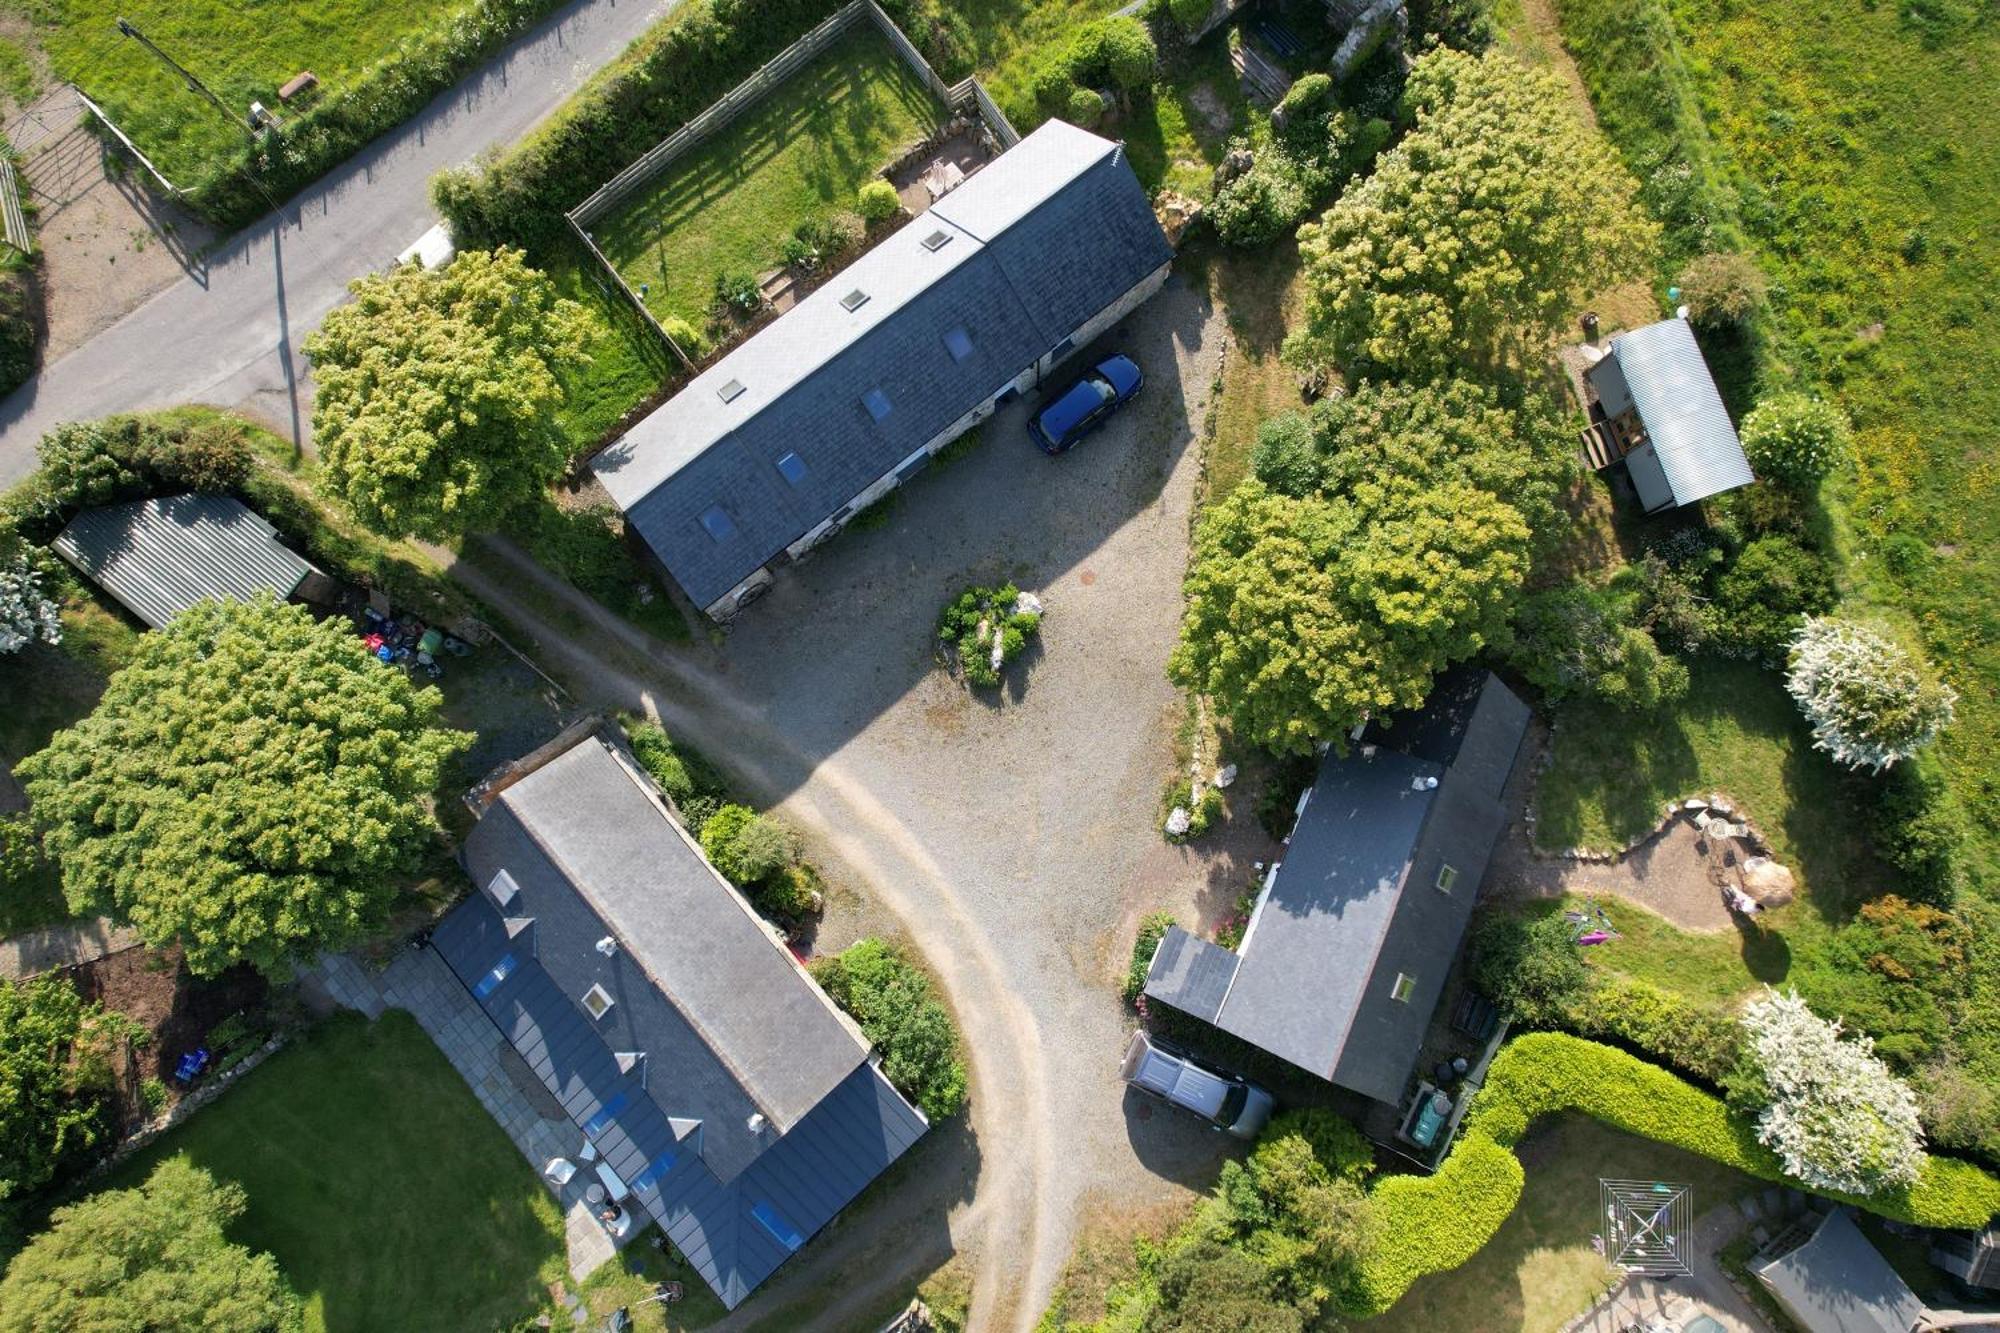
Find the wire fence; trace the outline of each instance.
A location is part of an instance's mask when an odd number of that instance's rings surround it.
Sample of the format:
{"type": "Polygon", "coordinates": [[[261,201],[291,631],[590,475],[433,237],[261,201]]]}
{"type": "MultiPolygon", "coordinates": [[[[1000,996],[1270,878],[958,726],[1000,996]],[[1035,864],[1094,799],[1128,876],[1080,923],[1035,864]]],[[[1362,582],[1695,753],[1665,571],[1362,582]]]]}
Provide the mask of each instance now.
{"type": "Polygon", "coordinates": [[[825,51],[858,22],[872,22],[898,56],[949,110],[977,118],[1003,150],[1016,144],[1020,136],[977,79],[969,77],[955,84],[946,84],[907,36],[873,0],[852,0],[806,33],[697,116],[647,152],[564,215],[581,244],[685,368],[692,371],[695,364],[606,257],[590,233],[591,224],[613,210],[684,155],[727,126],[777,86],[825,51]]]}

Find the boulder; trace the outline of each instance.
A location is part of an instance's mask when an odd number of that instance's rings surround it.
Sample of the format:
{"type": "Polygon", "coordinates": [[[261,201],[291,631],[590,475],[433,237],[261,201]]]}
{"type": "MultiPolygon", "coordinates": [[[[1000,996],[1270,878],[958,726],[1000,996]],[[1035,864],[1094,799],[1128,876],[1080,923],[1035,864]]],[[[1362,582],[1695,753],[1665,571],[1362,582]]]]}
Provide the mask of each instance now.
{"type": "Polygon", "coordinates": [[[1191,826],[1191,815],[1185,807],[1175,806],[1168,816],[1165,825],[1165,831],[1169,836],[1178,838],[1186,836],[1191,826]]]}
{"type": "Polygon", "coordinates": [[[1794,901],[1796,894],[1796,881],[1792,871],[1768,857],[1749,857],[1744,863],[1742,881],[1744,891],[1766,910],[1781,907],[1794,901]]]}

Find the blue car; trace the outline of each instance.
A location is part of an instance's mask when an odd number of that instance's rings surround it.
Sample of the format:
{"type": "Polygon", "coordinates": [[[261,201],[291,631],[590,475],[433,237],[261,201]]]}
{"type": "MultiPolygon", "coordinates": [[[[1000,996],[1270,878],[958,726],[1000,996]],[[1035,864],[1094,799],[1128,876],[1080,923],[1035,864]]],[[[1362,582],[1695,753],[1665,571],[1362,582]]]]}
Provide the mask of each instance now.
{"type": "Polygon", "coordinates": [[[1117,410],[1134,397],[1144,382],[1139,366],[1120,353],[1104,359],[1073,384],[1046,402],[1029,420],[1029,432],[1041,449],[1052,456],[1066,452],[1117,410]]]}

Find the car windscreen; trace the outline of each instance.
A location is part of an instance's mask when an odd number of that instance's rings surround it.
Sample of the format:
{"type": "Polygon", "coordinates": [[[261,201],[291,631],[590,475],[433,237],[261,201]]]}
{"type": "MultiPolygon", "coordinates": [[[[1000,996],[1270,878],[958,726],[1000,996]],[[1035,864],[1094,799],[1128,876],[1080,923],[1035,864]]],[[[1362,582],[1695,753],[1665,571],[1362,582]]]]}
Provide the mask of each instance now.
{"type": "Polygon", "coordinates": [[[1115,390],[1108,381],[1092,374],[1076,384],[1043,411],[1040,418],[1043,430],[1052,438],[1060,439],[1080,425],[1089,414],[1115,397],[1115,390]]]}
{"type": "Polygon", "coordinates": [[[1247,1085],[1238,1084],[1231,1087],[1223,1099],[1215,1118],[1216,1123],[1226,1128],[1234,1125],[1241,1117],[1249,1095],[1247,1085]]]}

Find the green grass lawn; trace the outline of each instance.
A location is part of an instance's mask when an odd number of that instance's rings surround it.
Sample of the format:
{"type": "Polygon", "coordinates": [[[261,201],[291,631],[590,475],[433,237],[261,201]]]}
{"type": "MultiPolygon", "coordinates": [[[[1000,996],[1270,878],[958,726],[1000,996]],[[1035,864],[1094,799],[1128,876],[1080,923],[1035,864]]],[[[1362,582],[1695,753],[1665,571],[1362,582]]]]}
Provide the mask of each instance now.
{"type": "Polygon", "coordinates": [[[276,90],[304,69],[317,74],[322,98],[353,86],[373,66],[395,56],[401,43],[456,21],[480,8],[479,0],[325,0],[242,3],[238,0],[32,0],[25,5],[57,75],[75,82],[98,101],[166,175],[183,185],[233,157],[245,135],[137,41],[121,36],[115,22],[121,15],[212,89],[232,114],[245,116],[253,99],[284,115],[276,90]]]}
{"type": "Polygon", "coordinates": [[[1527,1176],[1522,1200],[1490,1242],[1462,1267],[1422,1278],[1388,1313],[1353,1325],[1366,1333],[1429,1333],[1445,1328],[1457,1333],[1552,1333],[1587,1308],[1609,1284],[1614,1273],[1592,1247],[1591,1238],[1603,1227],[1598,1208],[1598,1177],[1672,1181],[1692,1184],[1696,1215],[1763,1184],[1699,1156],[1620,1132],[1581,1116],[1561,1116],[1538,1126],[1518,1148],[1527,1176]]]}
{"type": "Polygon", "coordinates": [[[1681,704],[1648,716],[1628,714],[1592,701],[1569,702],[1558,709],[1553,759],[1536,787],[1540,816],[1535,838],[1548,849],[1619,846],[1653,829],[1667,800],[1719,790],[1737,801],[1769,840],[1778,859],[1797,869],[1805,886],[1829,909],[1873,890],[1882,873],[1868,852],[1858,780],[1845,775],[1811,746],[1810,734],[1776,673],[1749,663],[1701,659],[1692,662],[1692,689],[1681,704]]]}
{"type": "Polygon", "coordinates": [[[1644,179],[1673,139],[1695,141],[1697,155],[1713,159],[1741,228],[1775,282],[1763,377],[1815,386],[1839,397],[1858,425],[1859,475],[1833,487],[1857,599],[1865,606],[1912,618],[1961,694],[1957,725],[1940,746],[1945,765],[1979,820],[1979,845],[1989,880],[2000,854],[2000,542],[1990,424],[2000,417],[2000,257],[2000,98],[1968,94],[2000,84],[2000,31],[1969,5],[1866,6],[1846,0],[1650,1],[1636,10],[1604,0],[1557,0],[1565,34],[1610,134],[1644,179]]]}
{"type": "Polygon", "coordinates": [[[160,1158],[175,1154],[246,1189],[249,1206],[231,1238],[276,1258],[307,1304],[309,1331],[509,1328],[546,1302],[542,1283],[565,1275],[561,1217],[534,1172],[411,1017],[393,1010],[375,1024],[344,1014],[309,1031],[215,1103],[119,1168],[106,1185],[133,1186],[160,1158]]]}
{"type": "Polygon", "coordinates": [[[560,368],[559,376],[568,399],[558,415],[575,457],[592,453],[626,416],[660,393],[678,367],[658,338],[602,274],[600,266],[578,251],[548,269],[559,294],[582,305],[594,319],[585,347],[587,362],[560,368]]]}
{"type": "Polygon", "coordinates": [[[944,118],[944,109],[870,24],[851,28],[836,43],[594,225],[593,237],[634,290],[646,283],[648,307],[659,317],[677,316],[702,327],[720,274],[738,272],[760,273],[778,265],[780,244],[800,222],[854,207],[857,190],[903,148],[927,135],[944,118]]]}

